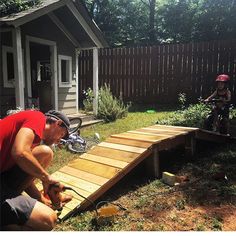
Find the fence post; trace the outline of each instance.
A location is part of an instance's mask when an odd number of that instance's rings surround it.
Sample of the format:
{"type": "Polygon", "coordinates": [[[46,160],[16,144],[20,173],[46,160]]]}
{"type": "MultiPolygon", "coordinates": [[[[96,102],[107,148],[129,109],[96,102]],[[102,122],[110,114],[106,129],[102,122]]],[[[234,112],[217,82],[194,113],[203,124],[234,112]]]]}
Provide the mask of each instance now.
{"type": "Polygon", "coordinates": [[[98,48],[93,48],[93,91],[94,95],[93,104],[93,111],[94,115],[97,115],[98,111],[98,48]]]}

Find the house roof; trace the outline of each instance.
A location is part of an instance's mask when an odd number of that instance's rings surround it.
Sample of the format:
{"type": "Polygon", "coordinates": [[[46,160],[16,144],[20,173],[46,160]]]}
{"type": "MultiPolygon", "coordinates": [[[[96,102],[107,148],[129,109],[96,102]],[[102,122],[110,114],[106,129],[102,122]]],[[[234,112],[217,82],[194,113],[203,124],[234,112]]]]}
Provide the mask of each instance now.
{"type": "MultiPolygon", "coordinates": [[[[80,45],[81,48],[86,47],[82,45],[86,45],[88,47],[95,47],[93,46],[102,47],[107,47],[108,45],[102,34],[102,33],[94,21],[90,17],[86,8],[81,2],[80,0],[42,0],[40,4],[38,5],[23,11],[0,18],[0,25],[10,26],[17,27],[25,24],[31,21],[47,14],[53,13],[53,14],[61,11],[61,8],[66,13],[69,9],[70,14],[67,13],[67,17],[62,18],[64,14],[60,14],[60,22],[65,23],[66,27],[71,27],[69,23],[70,20],[76,23],[77,29],[68,28],[73,31],[71,32],[76,38],[76,31],[85,31],[82,34],[86,40],[91,39],[91,43],[87,42],[86,44],[82,43],[80,45]],[[70,13],[73,12],[73,14],[70,13]]],[[[79,38],[81,42],[81,34],[79,38]]]]}

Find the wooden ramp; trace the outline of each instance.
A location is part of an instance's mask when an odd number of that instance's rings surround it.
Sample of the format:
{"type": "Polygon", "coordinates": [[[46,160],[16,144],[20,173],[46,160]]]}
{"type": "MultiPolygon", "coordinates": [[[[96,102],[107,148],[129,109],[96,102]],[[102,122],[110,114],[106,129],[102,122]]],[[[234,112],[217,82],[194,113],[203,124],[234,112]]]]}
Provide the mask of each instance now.
{"type": "MultiPolygon", "coordinates": [[[[186,153],[193,154],[195,137],[200,130],[197,128],[179,127],[171,126],[155,125],[148,127],[139,129],[118,134],[112,135],[92,149],[67,165],[63,167],[58,171],[51,175],[57,179],[65,185],[73,188],[81,194],[93,201],[97,199],[108,190],[136,166],[146,158],[151,171],[157,177],[160,175],[159,170],[159,151],[170,149],[179,145],[185,145],[186,153]]],[[[64,220],[77,211],[83,210],[90,205],[90,203],[69,190],[68,193],[73,195],[73,200],[66,204],[59,216],[60,220],[64,220]]]]}

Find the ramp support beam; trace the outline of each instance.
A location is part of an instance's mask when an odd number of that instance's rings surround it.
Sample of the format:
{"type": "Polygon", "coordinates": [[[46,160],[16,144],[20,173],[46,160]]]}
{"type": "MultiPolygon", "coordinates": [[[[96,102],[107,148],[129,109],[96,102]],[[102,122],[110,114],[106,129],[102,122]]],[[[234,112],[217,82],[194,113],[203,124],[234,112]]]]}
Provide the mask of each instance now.
{"type": "Polygon", "coordinates": [[[156,146],[153,150],[153,152],[146,160],[146,169],[147,173],[151,174],[150,175],[155,177],[158,178],[160,177],[160,160],[159,151],[157,147],[156,146]]]}
{"type": "Polygon", "coordinates": [[[194,157],[196,150],[196,139],[194,134],[190,134],[186,136],[185,139],[185,155],[187,158],[191,158],[194,157]]]}

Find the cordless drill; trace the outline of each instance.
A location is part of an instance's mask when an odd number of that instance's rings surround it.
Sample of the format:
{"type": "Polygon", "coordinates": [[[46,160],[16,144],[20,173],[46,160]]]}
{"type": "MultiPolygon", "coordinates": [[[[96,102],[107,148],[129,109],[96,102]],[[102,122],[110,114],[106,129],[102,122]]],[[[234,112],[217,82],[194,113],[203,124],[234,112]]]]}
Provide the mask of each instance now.
{"type": "Polygon", "coordinates": [[[62,208],[62,199],[61,192],[64,192],[66,189],[66,187],[62,184],[58,182],[59,183],[49,185],[48,192],[47,191],[48,196],[50,199],[52,203],[53,207],[53,208],[58,210],[62,208]]]}

